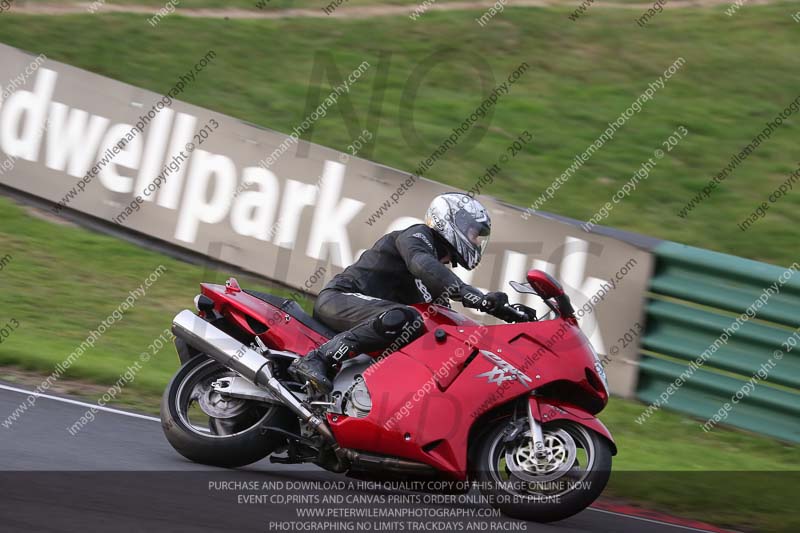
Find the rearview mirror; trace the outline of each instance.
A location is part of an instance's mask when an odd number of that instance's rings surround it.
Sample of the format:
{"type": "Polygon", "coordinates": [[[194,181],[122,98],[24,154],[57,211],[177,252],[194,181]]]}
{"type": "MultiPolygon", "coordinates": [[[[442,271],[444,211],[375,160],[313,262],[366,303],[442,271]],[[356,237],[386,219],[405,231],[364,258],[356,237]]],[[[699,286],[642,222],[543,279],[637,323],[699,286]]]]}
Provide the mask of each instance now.
{"type": "Polygon", "coordinates": [[[558,298],[564,294],[564,290],[557,280],[542,270],[532,269],[527,274],[527,279],[530,285],[536,292],[540,296],[545,299],[558,298]]]}

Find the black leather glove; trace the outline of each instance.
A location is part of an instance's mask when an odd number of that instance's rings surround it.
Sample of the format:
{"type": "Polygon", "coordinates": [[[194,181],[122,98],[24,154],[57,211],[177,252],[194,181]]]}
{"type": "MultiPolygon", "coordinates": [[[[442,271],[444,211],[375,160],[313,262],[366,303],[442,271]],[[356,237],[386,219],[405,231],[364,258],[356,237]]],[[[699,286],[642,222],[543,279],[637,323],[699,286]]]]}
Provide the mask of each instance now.
{"type": "Polygon", "coordinates": [[[502,292],[492,292],[485,295],[481,304],[481,310],[490,314],[496,313],[504,308],[508,303],[508,296],[502,292]]]}
{"type": "Polygon", "coordinates": [[[469,285],[465,284],[460,287],[460,299],[464,307],[482,310],[481,305],[483,303],[485,296],[481,291],[469,285]]]}

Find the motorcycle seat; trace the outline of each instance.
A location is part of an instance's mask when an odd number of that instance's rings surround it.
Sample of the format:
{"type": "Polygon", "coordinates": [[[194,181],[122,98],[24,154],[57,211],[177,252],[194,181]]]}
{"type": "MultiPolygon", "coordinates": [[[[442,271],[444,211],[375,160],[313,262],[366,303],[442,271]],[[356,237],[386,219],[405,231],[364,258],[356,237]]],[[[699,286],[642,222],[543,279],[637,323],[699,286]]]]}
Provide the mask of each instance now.
{"type": "Polygon", "coordinates": [[[289,315],[299,322],[329,339],[336,335],[336,332],[304,311],[296,301],[270,294],[251,290],[244,290],[244,292],[277,308],[289,315]]]}

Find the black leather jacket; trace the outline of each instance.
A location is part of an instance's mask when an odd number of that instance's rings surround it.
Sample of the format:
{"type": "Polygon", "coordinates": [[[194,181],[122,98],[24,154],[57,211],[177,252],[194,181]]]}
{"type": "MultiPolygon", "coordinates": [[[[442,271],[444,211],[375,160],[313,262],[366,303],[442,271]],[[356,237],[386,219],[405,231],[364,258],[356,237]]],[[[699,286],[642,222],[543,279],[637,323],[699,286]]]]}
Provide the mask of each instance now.
{"type": "Polygon", "coordinates": [[[464,283],[440,260],[448,255],[448,246],[436,232],[424,224],[416,224],[406,229],[392,232],[379,239],[372,247],[364,252],[357,261],[332,279],[325,287],[350,292],[357,292],[365,295],[406,304],[435,301],[446,306],[448,298],[459,299],[459,290],[464,283]]]}

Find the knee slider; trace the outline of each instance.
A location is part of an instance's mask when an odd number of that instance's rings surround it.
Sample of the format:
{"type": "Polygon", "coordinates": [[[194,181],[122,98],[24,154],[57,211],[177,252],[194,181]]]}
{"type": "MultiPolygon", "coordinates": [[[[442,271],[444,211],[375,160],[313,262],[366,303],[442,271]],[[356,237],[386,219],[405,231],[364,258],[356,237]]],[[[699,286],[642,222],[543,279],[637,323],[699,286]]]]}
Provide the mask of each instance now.
{"type": "Polygon", "coordinates": [[[419,324],[418,326],[411,329],[415,338],[422,330],[423,322],[419,314],[413,308],[405,307],[399,307],[391,309],[380,314],[375,320],[373,327],[377,333],[387,339],[393,340],[400,336],[403,330],[415,325],[419,324]]]}

